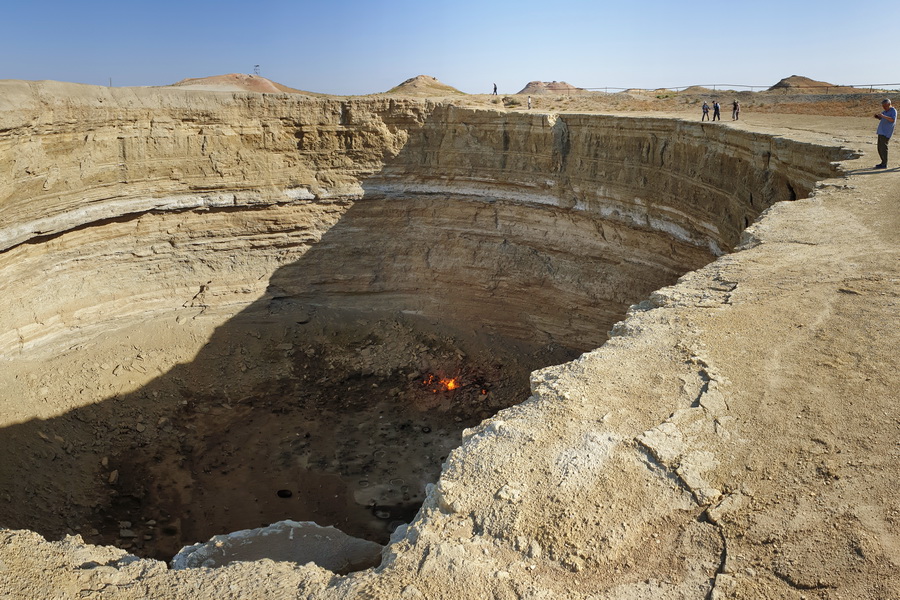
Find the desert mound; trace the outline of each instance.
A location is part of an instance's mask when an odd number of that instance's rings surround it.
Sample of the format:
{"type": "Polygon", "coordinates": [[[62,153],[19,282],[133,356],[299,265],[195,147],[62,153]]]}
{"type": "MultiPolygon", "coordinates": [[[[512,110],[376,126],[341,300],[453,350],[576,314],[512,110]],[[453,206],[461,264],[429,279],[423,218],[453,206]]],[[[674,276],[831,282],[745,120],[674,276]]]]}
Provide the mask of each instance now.
{"type": "Polygon", "coordinates": [[[172,87],[179,87],[207,91],[257,92],[262,93],[295,93],[306,94],[310,93],[288,87],[258,75],[235,73],[199,78],[188,78],[172,84],[172,87]]]}
{"type": "Polygon", "coordinates": [[[563,81],[558,82],[554,81],[550,82],[532,81],[527,84],[518,94],[538,95],[543,94],[570,93],[581,93],[587,91],[563,81]]]}
{"type": "Polygon", "coordinates": [[[814,80],[803,76],[793,75],[789,77],[784,78],[774,85],[770,87],[767,91],[786,91],[800,93],[812,93],[829,91],[834,92],[851,93],[856,91],[853,87],[841,86],[826,82],[814,80]]]}
{"type": "Polygon", "coordinates": [[[712,89],[703,86],[695,85],[681,90],[681,93],[686,94],[690,94],[707,95],[715,93],[712,89]]]}
{"type": "Polygon", "coordinates": [[[459,90],[440,81],[436,77],[425,75],[419,75],[409,79],[385,93],[390,94],[418,96],[437,96],[465,94],[459,90]]]}

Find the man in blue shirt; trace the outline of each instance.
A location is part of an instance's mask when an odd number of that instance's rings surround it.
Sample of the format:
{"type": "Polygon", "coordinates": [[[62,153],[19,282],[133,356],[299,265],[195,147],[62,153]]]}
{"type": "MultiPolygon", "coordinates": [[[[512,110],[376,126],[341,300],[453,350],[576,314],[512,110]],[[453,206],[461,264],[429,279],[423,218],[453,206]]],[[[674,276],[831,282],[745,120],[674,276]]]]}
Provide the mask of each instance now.
{"type": "Polygon", "coordinates": [[[887,168],[888,154],[888,142],[892,135],[897,117],[897,110],[892,107],[890,98],[882,100],[883,113],[875,113],[874,117],[880,120],[877,130],[878,139],[877,146],[879,155],[882,163],[875,165],[874,169],[883,169],[887,168]]]}

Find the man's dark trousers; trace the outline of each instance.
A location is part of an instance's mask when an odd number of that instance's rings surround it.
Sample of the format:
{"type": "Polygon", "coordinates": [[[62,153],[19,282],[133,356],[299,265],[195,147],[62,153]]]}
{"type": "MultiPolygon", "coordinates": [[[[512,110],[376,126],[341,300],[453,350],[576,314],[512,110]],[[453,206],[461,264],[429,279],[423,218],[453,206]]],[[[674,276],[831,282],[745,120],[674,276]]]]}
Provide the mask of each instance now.
{"type": "Polygon", "coordinates": [[[888,142],[890,138],[879,134],[878,137],[877,147],[879,156],[880,156],[882,165],[887,166],[888,158],[888,142]]]}

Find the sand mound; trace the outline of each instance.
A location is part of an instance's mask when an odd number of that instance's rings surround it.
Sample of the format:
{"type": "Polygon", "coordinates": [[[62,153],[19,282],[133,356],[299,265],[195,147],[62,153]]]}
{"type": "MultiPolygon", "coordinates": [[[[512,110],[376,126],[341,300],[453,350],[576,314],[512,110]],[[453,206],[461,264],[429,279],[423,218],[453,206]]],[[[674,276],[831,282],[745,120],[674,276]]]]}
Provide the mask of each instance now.
{"type": "Polygon", "coordinates": [[[385,93],[389,94],[419,96],[445,96],[449,94],[458,95],[465,94],[459,90],[440,81],[432,76],[421,75],[408,79],[385,93]]]}
{"type": "Polygon", "coordinates": [[[802,93],[835,92],[851,93],[856,91],[853,87],[841,86],[826,82],[814,80],[803,76],[793,75],[789,77],[784,78],[774,85],[770,87],[767,91],[785,91],[802,93]]]}
{"type": "Polygon", "coordinates": [[[172,87],[178,87],[209,91],[255,92],[264,93],[294,93],[309,94],[306,92],[291,88],[257,75],[233,73],[222,75],[199,78],[190,78],[182,80],[172,85],[172,87]]]}
{"type": "Polygon", "coordinates": [[[684,89],[679,93],[686,94],[690,94],[707,95],[715,93],[712,89],[703,86],[695,85],[684,89]]]}
{"type": "Polygon", "coordinates": [[[518,94],[540,95],[545,94],[572,93],[582,93],[586,90],[574,86],[563,81],[558,82],[554,81],[550,82],[532,81],[527,84],[518,94]]]}

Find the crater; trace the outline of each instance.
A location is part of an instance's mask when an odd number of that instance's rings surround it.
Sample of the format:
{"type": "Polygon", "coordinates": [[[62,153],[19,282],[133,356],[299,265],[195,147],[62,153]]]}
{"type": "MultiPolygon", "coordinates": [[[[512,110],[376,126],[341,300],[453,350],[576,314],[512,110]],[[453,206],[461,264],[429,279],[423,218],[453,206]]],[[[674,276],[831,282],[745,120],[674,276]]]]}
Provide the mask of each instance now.
{"type": "Polygon", "coordinates": [[[281,520],[310,521],[385,545],[396,526],[411,521],[464,429],[529,397],[528,373],[599,346],[628,307],[737,245],[741,230],[772,203],[806,196],[816,180],[832,173],[837,151],[699,123],[586,115],[537,115],[468,110],[416,101],[340,101],[235,95],[199,110],[175,92],[140,98],[144,108],[116,96],[99,111],[87,100],[62,105],[38,133],[29,119],[7,129],[2,158],[14,174],[2,201],[9,219],[0,230],[0,285],[10,305],[0,318],[0,345],[7,416],[0,431],[0,526],[35,530],[51,539],[78,532],[89,542],[116,545],[140,556],[169,560],[180,548],[235,530],[259,528],[281,520]]]}

